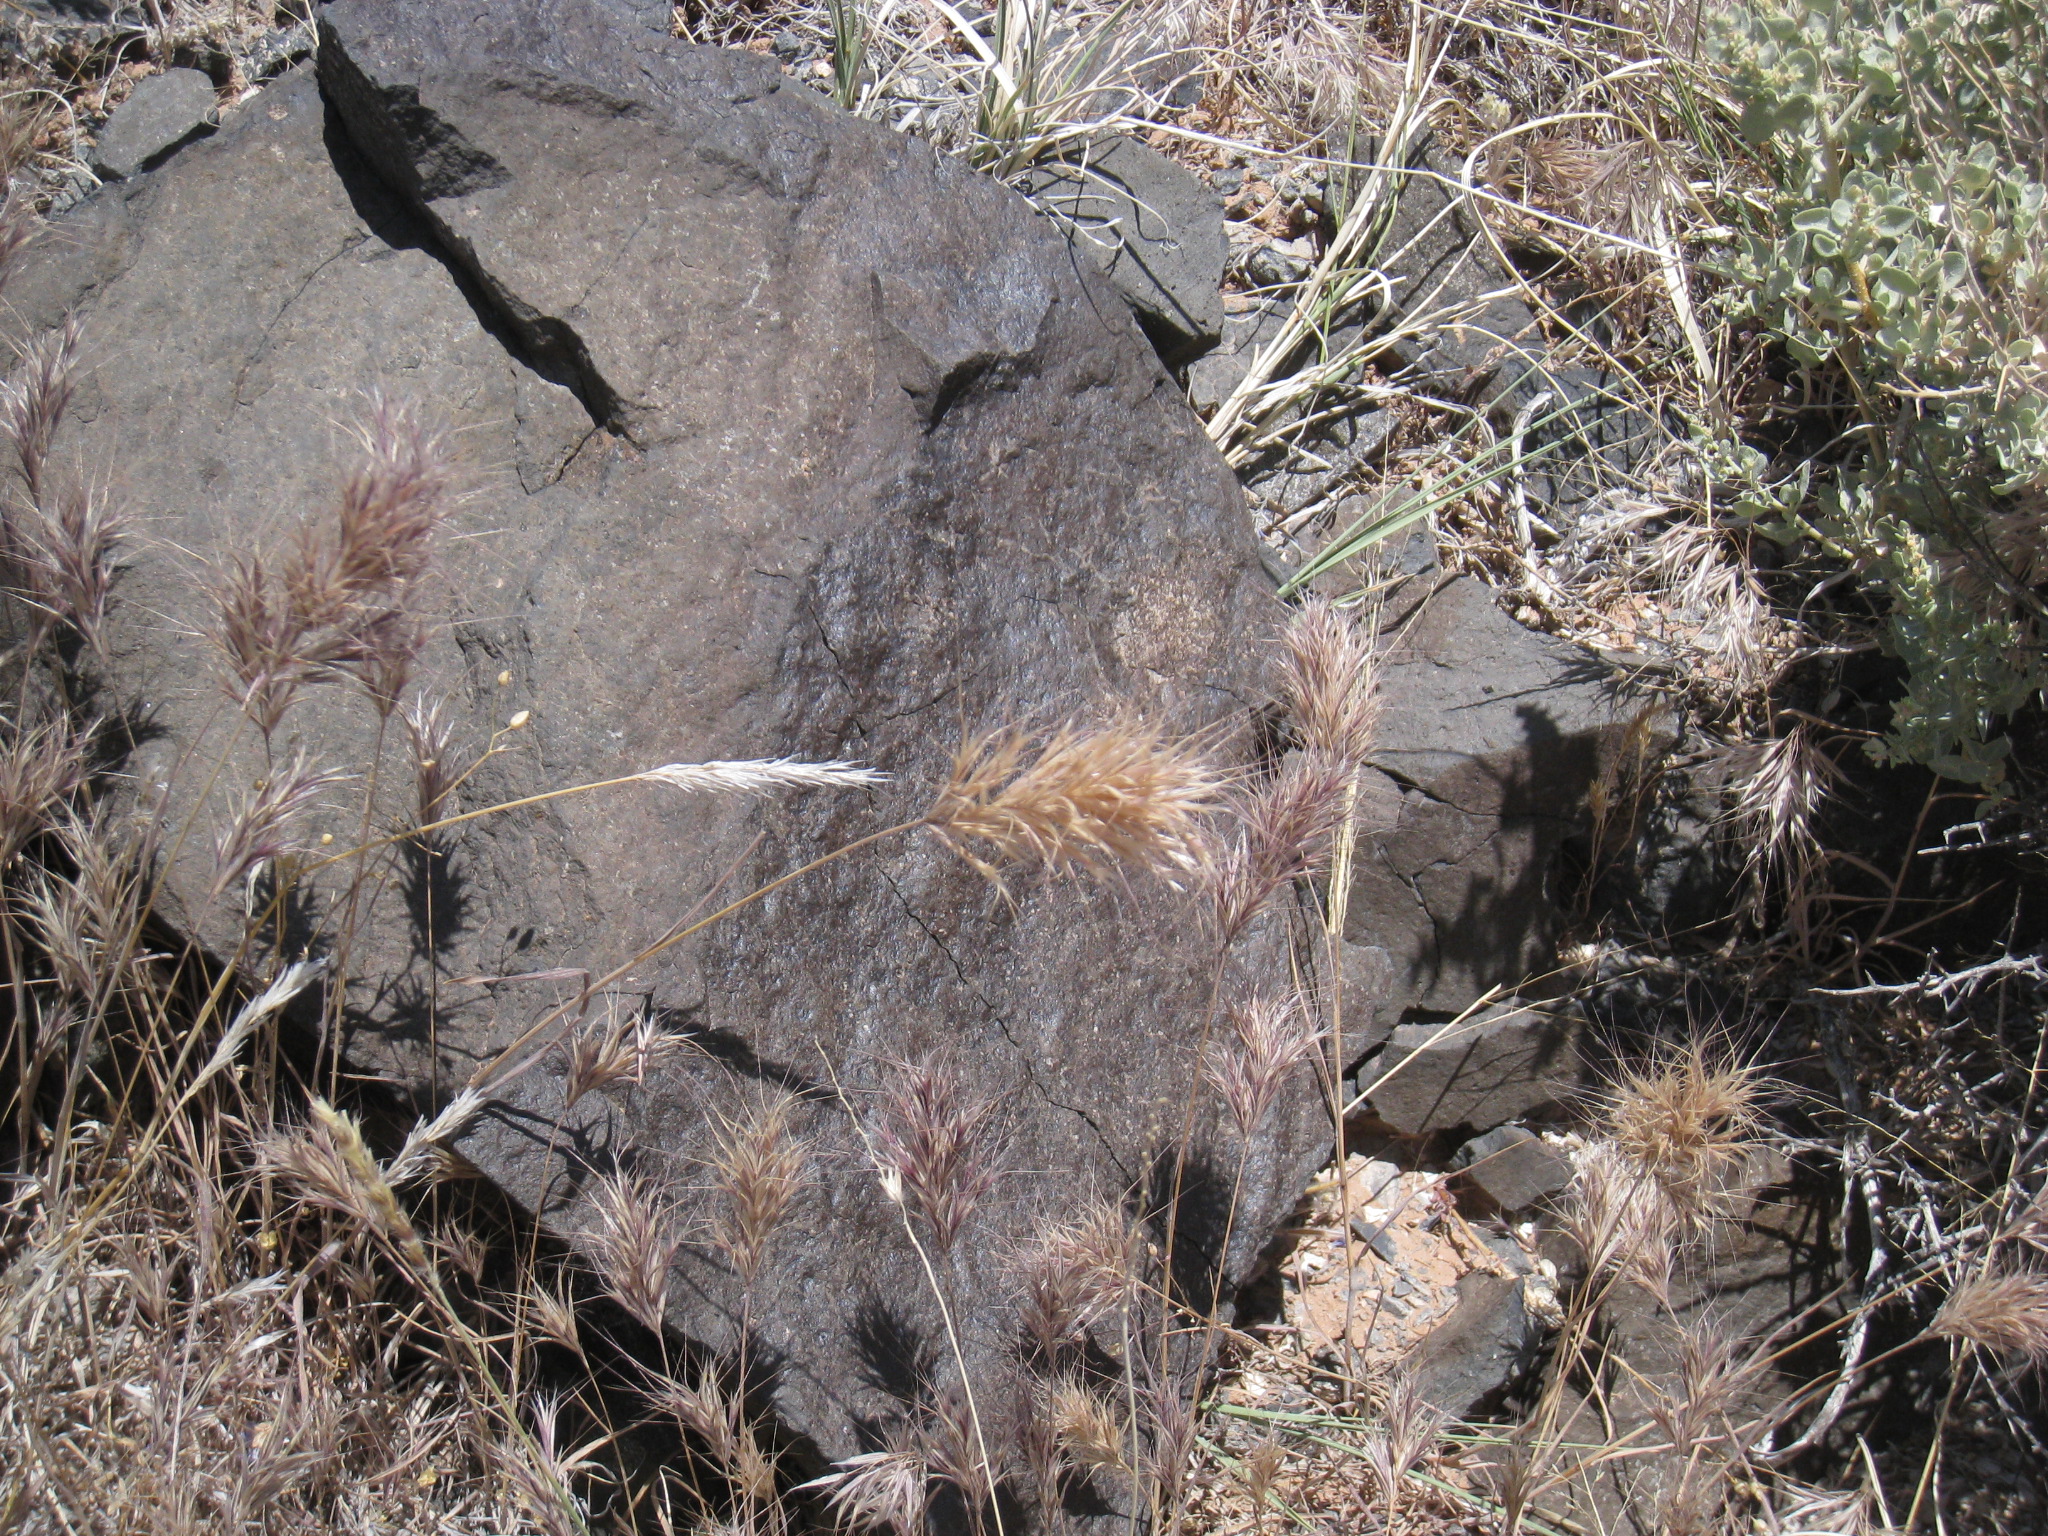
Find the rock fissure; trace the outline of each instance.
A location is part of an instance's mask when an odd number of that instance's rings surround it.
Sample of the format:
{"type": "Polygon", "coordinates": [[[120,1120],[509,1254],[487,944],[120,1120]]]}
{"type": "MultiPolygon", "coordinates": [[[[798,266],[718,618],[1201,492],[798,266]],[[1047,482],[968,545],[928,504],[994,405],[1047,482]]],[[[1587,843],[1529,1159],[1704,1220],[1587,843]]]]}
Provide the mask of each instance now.
{"type": "Polygon", "coordinates": [[[360,248],[370,235],[365,231],[350,236],[332,252],[311,269],[304,278],[284,299],[267,322],[257,343],[234,377],[234,396],[240,400],[247,382],[249,372],[261,361],[269,348],[276,329],[293,307],[332,264],[360,248]]]}
{"type": "Polygon", "coordinates": [[[597,368],[584,339],[566,317],[549,314],[522,298],[487,264],[473,244],[443,218],[435,204],[501,188],[513,179],[508,168],[472,145],[409,87],[376,90],[338,42],[320,51],[322,92],[370,173],[420,221],[442,257],[462,271],[475,286],[476,294],[518,343],[522,361],[573,389],[596,425],[635,442],[619,393],[597,368]]]}
{"type": "Polygon", "coordinates": [[[1077,1117],[1092,1131],[1105,1155],[1109,1157],[1123,1185],[1128,1188],[1136,1173],[1119,1159],[1115,1143],[1086,1109],[1062,1101],[1049,1092],[1040,1078],[1034,1054],[1018,1040],[1006,1015],[975,984],[949,942],[918,913],[893,879],[884,871],[882,876],[908,916],[947,959],[963,986],[967,987],[1013,1051],[1030,1091],[1048,1107],[1077,1117]]]}

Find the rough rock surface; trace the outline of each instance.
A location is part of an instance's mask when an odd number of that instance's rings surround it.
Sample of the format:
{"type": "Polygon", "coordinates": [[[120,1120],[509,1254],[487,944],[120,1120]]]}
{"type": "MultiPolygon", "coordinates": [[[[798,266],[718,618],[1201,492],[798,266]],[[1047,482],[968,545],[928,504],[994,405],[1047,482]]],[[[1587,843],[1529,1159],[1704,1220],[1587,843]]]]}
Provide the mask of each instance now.
{"type": "MultiPolygon", "coordinates": [[[[852,756],[896,776],[875,794],[737,803],[634,785],[472,822],[430,859],[406,846],[305,880],[286,947],[326,949],[353,927],[322,1022],[351,1060],[431,1106],[577,993],[579,971],[623,965],[713,894],[745,891],[822,851],[921,811],[964,729],[1125,699],[1186,728],[1245,720],[1260,698],[1261,636],[1277,615],[1233,482],[1113,291],[1015,194],[784,83],[771,61],[674,43],[610,0],[344,0],[325,11],[319,68],[270,87],[157,172],[95,195],[32,258],[8,298],[32,326],[77,309],[97,360],[148,350],[149,368],[101,366],[81,392],[64,450],[111,473],[148,517],[127,561],[110,681],[153,712],[131,768],[195,832],[170,870],[164,914],[224,950],[240,925],[237,899],[207,902],[210,836],[265,768],[263,748],[213,680],[200,582],[210,562],[282,543],[300,517],[325,515],[352,456],[344,428],[371,386],[443,411],[472,470],[420,683],[447,701],[465,763],[519,710],[531,717],[463,786],[471,807],[683,759],[852,756]]],[[[591,1226],[591,1175],[621,1165],[684,1187],[683,1224],[702,1220],[713,1124],[767,1086],[795,1090],[821,1154],[754,1295],[755,1350],[797,1443],[832,1457],[858,1450],[950,1365],[921,1268],[863,1156],[844,1104],[867,1108],[886,1061],[939,1050],[1003,1109],[1007,1169],[945,1275],[978,1371],[1009,1357],[1015,1329],[1009,1254],[1090,1190],[1153,1200],[1189,1094],[1209,966],[1183,899],[1161,890],[1014,885],[1009,899],[921,834],[902,834],[814,874],[622,975],[609,1000],[691,1033],[703,1050],[566,1108],[558,1054],[495,1080],[498,1100],[460,1149],[516,1198],[571,1235],[591,1226]]],[[[1275,1109],[1247,1167],[1229,1268],[1242,1274],[1326,1150],[1326,1121],[1306,1068],[1275,1109]]],[[[707,1250],[686,1245],[671,1274],[671,1322],[711,1351],[735,1346],[739,1285],[707,1250]]],[[[378,729],[368,703],[334,686],[309,692],[276,747],[360,769],[378,729]]],[[[1237,1149],[1203,1106],[1179,1233],[1183,1258],[1215,1244],[1237,1149]]],[[[305,831],[355,839],[363,780],[330,792],[305,831]]],[[[392,745],[370,824],[402,826],[412,786],[392,745]]],[[[1239,953],[1246,986],[1285,983],[1277,933],[1239,953]]]]}
{"type": "Polygon", "coordinates": [[[1258,350],[1276,337],[1285,317],[1285,305],[1267,302],[1225,314],[1217,346],[1190,364],[1186,372],[1190,401],[1197,411],[1208,415],[1223,403],[1245,377],[1258,350]]]}
{"type": "Polygon", "coordinates": [[[1461,1127],[1488,1128],[1568,1098],[1582,1076],[1573,1023],[1562,1014],[1517,1003],[1497,1004],[1463,1021],[1398,1026],[1383,1049],[1365,1061],[1358,1074],[1374,1113],[1401,1134],[1415,1136],[1461,1127]]]}
{"type": "Polygon", "coordinates": [[[1513,1379],[1531,1368],[1543,1333],[1522,1303],[1522,1282],[1477,1270],[1458,1279],[1458,1304],[1408,1361],[1418,1397],[1459,1418],[1475,1415],[1513,1379]]]}
{"type": "Polygon", "coordinates": [[[119,0],[14,0],[14,4],[31,17],[64,23],[104,23],[113,20],[120,7],[119,0]]]}
{"type": "Polygon", "coordinates": [[[1099,264],[1126,299],[1167,361],[1179,362],[1214,347],[1224,331],[1221,287],[1228,248],[1221,215],[1209,189],[1184,167],[1136,140],[1118,137],[1090,147],[1085,156],[1039,166],[1030,173],[1024,190],[1059,224],[1075,248],[1099,264]]]}
{"type": "Polygon", "coordinates": [[[1530,1366],[1543,1334],[1523,1303],[1523,1281],[1476,1270],[1457,1281],[1457,1303],[1448,1319],[1427,1337],[1408,1362],[1421,1399],[1456,1417],[1471,1416],[1530,1366]]]}
{"type": "Polygon", "coordinates": [[[139,173],[210,127],[216,109],[213,82],[199,70],[177,68],[140,80],[128,98],[113,112],[99,135],[93,154],[94,168],[102,174],[119,180],[139,173]]]}

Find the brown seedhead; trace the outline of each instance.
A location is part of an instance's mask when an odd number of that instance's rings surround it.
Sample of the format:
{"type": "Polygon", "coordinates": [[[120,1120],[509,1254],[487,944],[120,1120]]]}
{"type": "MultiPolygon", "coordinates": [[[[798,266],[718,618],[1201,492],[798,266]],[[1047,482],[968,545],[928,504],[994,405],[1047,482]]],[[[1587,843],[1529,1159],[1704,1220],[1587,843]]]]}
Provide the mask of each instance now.
{"type": "Polygon", "coordinates": [[[896,1536],[923,1536],[930,1499],[931,1475],[924,1454],[910,1433],[900,1430],[891,1433],[887,1449],[854,1456],[835,1464],[834,1471],[802,1485],[800,1490],[824,1491],[834,1515],[855,1531],[887,1531],[896,1536]]]}
{"type": "Polygon", "coordinates": [[[393,1185],[447,1177],[451,1168],[445,1154],[447,1144],[462,1134],[482,1111],[488,1100],[484,1090],[465,1086],[437,1114],[416,1124],[398,1153],[389,1163],[386,1176],[393,1185]]]}
{"type": "Polygon", "coordinates": [[[1247,1492],[1263,1529],[1263,1519],[1268,1500],[1286,1463],[1286,1451],[1279,1441],[1269,1437],[1258,1442],[1245,1456],[1245,1480],[1247,1492]]]}
{"type": "Polygon", "coordinates": [[[1780,738],[1740,751],[1737,767],[1739,788],[1727,818],[1735,833],[1749,849],[1748,870],[1759,886],[1770,877],[1777,877],[1795,897],[1808,887],[1824,856],[1816,829],[1816,817],[1842,780],[1841,771],[1809,725],[1801,721],[1780,738]]]}
{"type": "Polygon", "coordinates": [[[446,442],[409,409],[373,395],[358,431],[362,460],[344,484],[332,522],[302,526],[280,559],[272,561],[259,554],[233,557],[214,586],[212,638],[228,668],[231,693],[266,736],[272,735],[304,685],[324,680],[352,678],[384,716],[396,710],[428,631],[415,609],[418,587],[430,568],[437,537],[448,515],[450,479],[446,442]]]}
{"type": "Polygon", "coordinates": [[[403,1259],[419,1278],[430,1278],[434,1270],[414,1226],[364,1142],[354,1119],[316,1096],[309,1105],[313,1123],[297,1131],[277,1133],[258,1143],[259,1165],[291,1186],[301,1200],[354,1221],[403,1259]]]}
{"type": "Polygon", "coordinates": [[[940,1253],[949,1253],[979,1202],[995,1186],[998,1144],[993,1105],[970,1101],[954,1068],[933,1057],[889,1066],[878,1099],[879,1113],[871,1135],[886,1192],[921,1218],[940,1253]]]}
{"type": "Polygon", "coordinates": [[[562,1043],[565,1106],[573,1106],[588,1094],[624,1081],[644,1085],[647,1074],[691,1046],[687,1035],[662,1029],[652,1014],[643,1010],[622,1014],[613,1006],[601,1017],[584,1023],[562,1043]]]}
{"type": "Polygon", "coordinates": [[[1212,866],[1209,882],[1219,940],[1226,944],[1237,938],[1279,890],[1298,879],[1314,878],[1323,869],[1356,772],[1318,751],[1291,752],[1276,773],[1255,788],[1231,796],[1238,829],[1212,866]]]}
{"type": "Polygon", "coordinates": [[[792,1127],[797,1100],[786,1092],[764,1091],[737,1117],[722,1117],[716,1132],[715,1178],[724,1206],[712,1229],[713,1240],[746,1286],[752,1287],[758,1278],[770,1240],[782,1224],[801,1186],[809,1146],[792,1127]]]}
{"type": "Polygon", "coordinates": [[[672,1415],[683,1428],[698,1436],[743,1496],[760,1504],[772,1501],[775,1491],[773,1459],[763,1450],[740,1393],[729,1391],[707,1370],[693,1386],[670,1378],[659,1378],[646,1393],[655,1409],[672,1415]]]}
{"type": "Polygon", "coordinates": [[[1297,994],[1282,998],[1257,998],[1231,1009],[1233,1039],[1213,1045],[1204,1069],[1209,1082],[1218,1090],[1242,1137],[1248,1143],[1269,1112],[1288,1074],[1315,1051],[1322,1034],[1310,1016],[1304,1000],[1297,994]]]}
{"type": "Polygon", "coordinates": [[[1095,1199],[1071,1220],[1054,1224],[1024,1252],[1019,1266],[1023,1289],[1022,1313],[1026,1331],[1042,1356],[1049,1359],[1068,1346],[1080,1343],[1091,1325],[1129,1301],[1135,1287],[1142,1236],[1139,1226],[1114,1202],[1095,1199]]]}
{"type": "Polygon", "coordinates": [[[453,732],[451,722],[445,718],[443,700],[418,697],[400,710],[415,773],[415,818],[422,827],[444,818],[454,809],[445,805],[460,775],[453,760],[453,732]]]}
{"type": "Polygon", "coordinates": [[[49,488],[48,457],[57,431],[75,393],[82,331],[76,316],[27,344],[13,380],[0,385],[0,432],[12,448],[16,466],[30,502],[40,504],[49,488]]]}
{"type": "Polygon", "coordinates": [[[1693,1227],[1720,1211],[1733,1192],[1732,1185],[1763,1129],[1763,1077],[1758,1067],[1718,1057],[1708,1045],[1697,1042],[1665,1053],[1625,1075],[1607,1095],[1603,1116],[1605,1133],[1622,1156],[1657,1183],[1682,1222],[1693,1227]]]}
{"type": "Polygon", "coordinates": [[[1301,746],[1353,770],[1363,765],[1373,746],[1380,710],[1377,656],[1371,637],[1343,611],[1321,596],[1309,596],[1281,633],[1280,691],[1301,746]]]}
{"type": "Polygon", "coordinates": [[[536,1277],[529,1276],[528,1282],[520,1293],[519,1300],[534,1329],[542,1336],[582,1359],[584,1353],[575,1304],[560,1284],[551,1289],[542,1287],[536,1277]]]}
{"type": "Polygon", "coordinates": [[[321,792],[350,778],[345,772],[316,770],[301,750],[287,766],[275,769],[241,800],[229,825],[216,834],[214,873],[209,895],[217,897],[261,864],[299,850],[293,836],[294,824],[314,804],[321,792]]]}
{"type": "Polygon", "coordinates": [[[95,651],[102,650],[102,631],[116,574],[114,555],[126,532],[127,514],[104,488],[52,483],[29,506],[0,519],[0,529],[17,592],[39,615],[38,623],[65,623],[95,651]]]}
{"type": "Polygon", "coordinates": [[[1053,1383],[1048,1393],[1046,1411],[1053,1428],[1062,1461],[1082,1474],[1129,1470],[1130,1437],[1126,1428],[1106,1403],[1077,1380],[1065,1379],[1053,1383]]]}
{"type": "Polygon", "coordinates": [[[996,1471],[982,1455],[973,1402],[958,1383],[949,1383],[933,1396],[920,1434],[925,1463],[934,1477],[953,1486],[972,1509],[983,1505],[995,1496],[996,1471]]]}
{"type": "Polygon", "coordinates": [[[671,1206],[643,1179],[617,1172],[599,1179],[591,1190],[598,1223],[585,1234],[598,1271],[609,1292],[634,1319],[658,1334],[664,1326],[669,1270],[681,1241],[669,1232],[671,1206]]]}
{"type": "Polygon", "coordinates": [[[0,869],[9,866],[27,843],[46,829],[49,818],[61,802],[84,784],[89,776],[88,755],[92,732],[58,722],[8,729],[0,722],[6,740],[0,747],[0,869]]]}
{"type": "Polygon", "coordinates": [[[1562,1206],[1562,1228],[1581,1250],[1590,1277],[1613,1271],[1658,1290],[1670,1275],[1679,1219],[1657,1180],[1607,1140],[1593,1140],[1580,1150],[1572,1182],[1562,1206]]]}

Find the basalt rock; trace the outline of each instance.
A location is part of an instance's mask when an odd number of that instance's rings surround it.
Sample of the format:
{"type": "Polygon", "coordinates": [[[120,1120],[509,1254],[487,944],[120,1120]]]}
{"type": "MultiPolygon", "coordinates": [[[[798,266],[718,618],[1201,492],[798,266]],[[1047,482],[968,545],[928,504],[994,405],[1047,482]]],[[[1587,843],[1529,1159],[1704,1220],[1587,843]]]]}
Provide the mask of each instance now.
{"type": "Polygon", "coordinates": [[[1456,1021],[1399,1025],[1383,1048],[1360,1068],[1373,1112],[1399,1133],[1412,1137],[1463,1127],[1489,1127],[1567,1099],[1578,1086],[1581,1071],[1573,1022],[1561,1014],[1508,1001],[1456,1021]]]}
{"type": "Polygon", "coordinates": [[[110,116],[93,151],[94,168],[107,177],[121,180],[149,167],[208,129],[214,115],[215,95],[211,80],[200,71],[180,68],[140,80],[129,97],[110,116]]]}
{"type": "MultiPolygon", "coordinates": [[[[339,978],[300,1021],[348,1063],[431,1110],[482,1071],[494,1101],[458,1149],[507,1194],[572,1241],[593,1228],[592,1180],[619,1169],[678,1185],[686,1228],[713,1214],[701,1171],[720,1120],[771,1088],[794,1092],[818,1156],[748,1305],[769,1398],[798,1449],[831,1458],[866,1449],[948,1379],[941,1314],[855,1126],[891,1061],[940,1054],[1001,1111],[1007,1169],[946,1269],[971,1371],[994,1376],[1015,1361],[1014,1250],[1090,1193],[1157,1214],[1170,1192],[1214,965],[1187,897],[1157,887],[1014,882],[1005,893],[922,833],[899,832],[655,953],[686,916],[922,811],[966,730],[1122,704],[1251,748],[1275,603],[1237,486],[1113,288],[1023,198],[906,138],[841,114],[764,59],[674,41],[655,0],[338,0],[322,12],[319,60],[224,113],[217,133],[68,213],[9,283],[9,311],[33,333],[79,316],[90,362],[58,450],[129,498],[140,514],[108,640],[107,700],[141,710],[127,780],[174,823],[158,915],[224,959],[238,950],[246,891],[211,895],[211,837],[282,755],[361,771],[382,734],[380,771],[327,794],[304,836],[405,826],[413,794],[398,727],[341,686],[311,687],[268,748],[226,699],[208,643],[207,575],[331,512],[368,389],[438,412],[468,466],[414,692],[440,700],[465,766],[460,805],[478,808],[680,760],[856,757],[893,775],[873,792],[738,802],[634,785],[532,805],[306,874],[248,966],[322,952],[339,978]],[[701,1048],[569,1104],[556,1039],[590,978],[609,976],[585,1012],[648,1013],[701,1048]]],[[[1558,862],[1630,711],[1573,651],[1514,626],[1475,582],[1425,576],[1389,610],[1385,729],[1364,793],[1345,959],[1347,1056],[1547,965],[1562,918],[1558,862]]],[[[1328,1148],[1326,1115],[1307,1067],[1284,1091],[1247,1157],[1200,1099],[1174,1238],[1185,1282],[1243,1278],[1328,1148]]],[[[739,1346],[741,1287],[713,1251],[686,1244],[670,1276],[668,1323],[708,1353],[739,1346]]],[[[1234,954],[1231,991],[1277,990],[1293,981],[1279,913],[1234,954]]]]}
{"type": "Polygon", "coordinates": [[[1503,1125],[1465,1144],[1453,1157],[1451,1166],[1461,1174],[1463,1181],[1491,1207],[1510,1213],[1528,1210],[1565,1190],[1573,1172],[1568,1154],[1520,1125],[1503,1125]]]}
{"type": "MultiPolygon", "coordinates": [[[[268,768],[264,745],[223,693],[207,644],[206,573],[331,512],[366,389],[427,405],[451,427],[468,476],[415,685],[451,717],[470,808],[683,759],[858,758],[893,775],[875,792],[735,802],[634,785],[475,820],[425,853],[411,841],[304,876],[277,949],[247,964],[325,952],[341,978],[306,1018],[348,1062],[430,1108],[491,1063],[494,1102],[458,1149],[514,1199],[572,1240],[592,1227],[591,1181],[620,1168],[683,1190],[679,1226],[701,1230],[716,1125],[767,1089],[792,1090],[818,1155],[751,1300],[752,1356],[797,1447],[830,1458],[857,1452],[951,1375],[938,1306],[854,1129],[889,1061],[939,1053],[1001,1111],[1003,1176],[944,1270],[972,1370],[992,1378],[1015,1357],[1014,1251],[1089,1193],[1159,1210],[1193,1080],[1211,967],[1188,897],[1160,887],[988,881],[922,833],[898,833],[636,963],[684,918],[862,835],[920,815],[965,730],[1129,703],[1172,725],[1251,738],[1274,602],[1233,480],[1115,293],[1020,196],[783,80],[772,61],[675,42],[625,0],[343,0],[323,12],[319,62],[256,95],[159,169],[95,194],[26,260],[8,300],[33,329],[79,314],[94,362],[59,451],[109,476],[141,513],[109,642],[108,693],[149,711],[127,771],[189,836],[168,862],[161,915],[223,957],[235,952],[245,892],[209,897],[211,836],[268,768]],[[568,1106],[554,1036],[585,978],[617,969],[591,1010],[645,1011],[701,1048],[568,1106]]],[[[1327,1149],[1327,1120],[1307,1067],[1288,1084],[1245,1164],[1229,1255],[1217,1255],[1239,1150],[1206,1101],[1198,1116],[1175,1242],[1181,1259],[1243,1276],[1327,1149]]],[[[361,772],[381,727],[362,696],[320,685],[287,716],[273,750],[361,772]]],[[[685,1245],[669,1279],[669,1324],[709,1352],[739,1345],[740,1283],[708,1247],[685,1245]]],[[[303,834],[404,826],[413,789],[395,721],[378,776],[328,793],[303,834]]],[[[1233,989],[1287,984],[1277,929],[1237,952],[1233,989]]]]}
{"type": "Polygon", "coordinates": [[[1165,360],[1177,364],[1214,346],[1224,331],[1221,285],[1228,248],[1219,209],[1209,189],[1184,167],[1134,139],[1116,137],[1030,171],[1024,189],[1055,220],[1077,251],[1099,265],[1126,299],[1165,360]]]}
{"type": "MultiPolygon", "coordinates": [[[[1419,1023],[1446,1019],[1470,1007],[1491,987],[1511,988],[1550,965],[1573,898],[1572,854],[1596,831],[1588,800],[1594,786],[1620,782],[1630,750],[1660,757],[1673,740],[1670,711],[1653,692],[1622,685],[1582,647],[1531,632],[1503,613],[1479,581],[1424,569],[1386,606],[1383,681],[1386,706],[1358,819],[1369,835],[1355,867],[1346,933],[1355,944],[1385,947],[1392,961],[1387,987],[1376,999],[1379,1018],[1419,1023]]],[[[1472,1126],[1484,1130],[1517,1111],[1472,1126]]]]}

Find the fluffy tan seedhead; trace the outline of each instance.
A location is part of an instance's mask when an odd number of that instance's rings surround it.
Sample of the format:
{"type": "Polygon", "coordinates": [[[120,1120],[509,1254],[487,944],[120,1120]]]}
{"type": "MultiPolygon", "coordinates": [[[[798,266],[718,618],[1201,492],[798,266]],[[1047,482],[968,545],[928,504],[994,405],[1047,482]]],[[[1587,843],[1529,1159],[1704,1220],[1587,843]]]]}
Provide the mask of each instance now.
{"type": "Polygon", "coordinates": [[[1731,1184],[1764,1129],[1764,1076],[1756,1064],[1737,1061],[1704,1042],[1695,1042],[1667,1051],[1623,1075],[1607,1096],[1603,1116],[1605,1135],[1624,1158],[1656,1183],[1682,1222],[1693,1225],[1710,1215],[1731,1192],[1731,1184]]]}
{"type": "Polygon", "coordinates": [[[1371,636],[1325,597],[1310,596],[1281,633],[1280,685],[1294,731],[1304,746],[1352,769],[1363,764],[1373,745],[1381,708],[1376,650],[1371,636]]]}
{"type": "Polygon", "coordinates": [[[1957,1284],[1930,1327],[1936,1335],[1958,1339],[1999,1354],[2020,1357],[2033,1367],[2048,1364],[2048,1274],[2023,1269],[1974,1275],[1957,1284]]]}
{"type": "Polygon", "coordinates": [[[1173,879],[1199,871],[1210,859],[1203,819],[1219,804],[1225,780],[1200,744],[1171,737],[1157,726],[1126,717],[1096,728],[1070,722],[1041,737],[1011,727],[985,732],[962,743],[948,778],[922,822],[934,835],[985,875],[999,880],[1004,867],[1035,866],[1054,876],[1138,868],[1173,879]]]}

